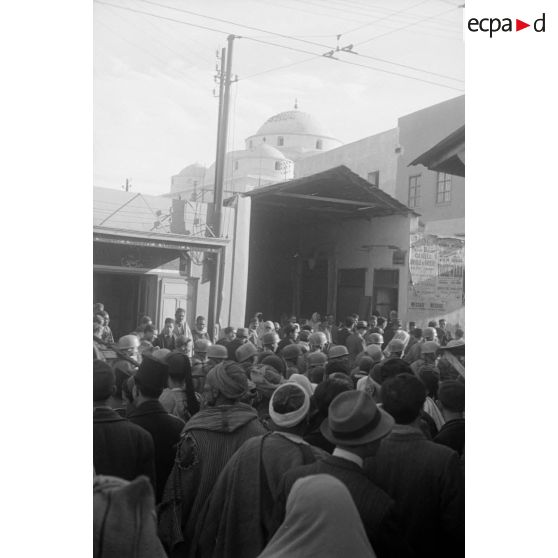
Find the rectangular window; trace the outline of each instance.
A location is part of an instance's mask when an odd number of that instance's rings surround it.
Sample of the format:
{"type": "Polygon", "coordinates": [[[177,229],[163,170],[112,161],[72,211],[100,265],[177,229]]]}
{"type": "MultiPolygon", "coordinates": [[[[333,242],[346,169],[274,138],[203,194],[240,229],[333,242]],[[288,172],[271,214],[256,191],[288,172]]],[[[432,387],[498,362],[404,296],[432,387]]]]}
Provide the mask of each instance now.
{"type": "Polygon", "coordinates": [[[283,146],[284,144],[284,137],[280,136],[278,136],[277,141],[277,145],[279,146],[283,146]]]}
{"type": "Polygon", "coordinates": [[[436,203],[438,204],[451,203],[451,176],[445,173],[437,172],[437,180],[436,203]]]}
{"type": "Polygon", "coordinates": [[[375,170],[377,171],[369,172],[367,176],[367,181],[374,187],[378,188],[379,186],[379,170],[375,170]]]}
{"type": "Polygon", "coordinates": [[[408,206],[409,208],[413,208],[420,207],[421,199],[421,185],[420,183],[421,175],[409,176],[408,206]]]}

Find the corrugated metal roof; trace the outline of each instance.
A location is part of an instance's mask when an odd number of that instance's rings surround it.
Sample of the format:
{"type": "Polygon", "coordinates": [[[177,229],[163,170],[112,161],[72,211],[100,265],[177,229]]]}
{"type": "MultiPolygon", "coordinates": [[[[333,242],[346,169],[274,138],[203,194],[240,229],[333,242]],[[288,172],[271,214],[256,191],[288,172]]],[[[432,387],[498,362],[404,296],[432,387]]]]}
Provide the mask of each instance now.
{"type": "MultiPolygon", "coordinates": [[[[98,227],[144,232],[159,232],[166,233],[170,232],[170,216],[172,205],[172,200],[166,197],[156,196],[107,188],[94,187],[93,196],[93,226],[98,227]]],[[[207,207],[204,203],[186,203],[185,212],[185,220],[186,228],[192,236],[205,236],[207,207]]]]}
{"type": "Polygon", "coordinates": [[[465,175],[465,165],[459,154],[464,150],[465,142],[465,126],[463,125],[447,136],[428,150],[412,161],[408,166],[417,165],[422,165],[433,171],[444,172],[464,177],[465,175]]]}
{"type": "Polygon", "coordinates": [[[394,214],[418,214],[388,194],[375,187],[345,166],[342,165],[313,175],[256,189],[245,194],[252,197],[254,203],[264,203],[268,205],[275,205],[295,210],[312,210],[340,214],[348,217],[353,216],[377,217],[394,214]]]}

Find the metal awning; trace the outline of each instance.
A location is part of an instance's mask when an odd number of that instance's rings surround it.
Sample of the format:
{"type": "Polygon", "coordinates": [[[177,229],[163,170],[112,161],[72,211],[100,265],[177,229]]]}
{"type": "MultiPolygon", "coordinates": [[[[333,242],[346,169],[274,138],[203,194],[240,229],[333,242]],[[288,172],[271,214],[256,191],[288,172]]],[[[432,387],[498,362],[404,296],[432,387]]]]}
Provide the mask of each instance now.
{"type": "Polygon", "coordinates": [[[417,165],[422,165],[433,171],[446,173],[463,177],[465,176],[465,126],[463,126],[453,132],[430,149],[411,162],[408,166],[417,165]]]}
{"type": "Polygon", "coordinates": [[[145,232],[123,229],[93,226],[93,240],[96,242],[153,248],[163,248],[184,251],[191,249],[207,252],[217,252],[229,243],[229,239],[205,237],[198,237],[167,233],[145,232]]]}
{"type": "Polygon", "coordinates": [[[305,212],[309,215],[316,214],[327,215],[338,218],[367,218],[380,217],[397,214],[401,215],[418,214],[394,198],[369,183],[346,167],[342,165],[313,175],[256,189],[245,194],[251,197],[255,205],[267,206],[294,212],[305,212]]]}

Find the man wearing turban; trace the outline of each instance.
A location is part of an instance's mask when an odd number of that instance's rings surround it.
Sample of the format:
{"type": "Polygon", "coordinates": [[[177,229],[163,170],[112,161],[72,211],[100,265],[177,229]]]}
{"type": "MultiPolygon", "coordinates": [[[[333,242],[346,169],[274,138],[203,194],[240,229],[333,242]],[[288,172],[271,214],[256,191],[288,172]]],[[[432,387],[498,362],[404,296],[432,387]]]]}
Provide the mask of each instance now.
{"type": "Polygon", "coordinates": [[[159,512],[159,535],[165,546],[169,556],[188,555],[198,517],[220,473],[235,451],[247,440],[267,432],[254,409],[241,401],[246,398],[249,388],[246,374],[238,364],[230,361],[223,361],[208,372],[204,388],[205,407],[187,422],[180,441],[174,466],[167,482],[159,512]]]}
{"type": "Polygon", "coordinates": [[[301,438],[307,426],[311,392],[293,380],[275,387],[269,402],[269,414],[274,432],[250,439],[238,450],[224,468],[199,519],[194,545],[195,555],[203,558],[217,556],[221,558],[254,557],[260,553],[272,536],[279,524],[273,512],[278,484],[284,473],[294,467],[314,462],[318,458],[325,456],[325,452],[308,444],[301,438]]]}

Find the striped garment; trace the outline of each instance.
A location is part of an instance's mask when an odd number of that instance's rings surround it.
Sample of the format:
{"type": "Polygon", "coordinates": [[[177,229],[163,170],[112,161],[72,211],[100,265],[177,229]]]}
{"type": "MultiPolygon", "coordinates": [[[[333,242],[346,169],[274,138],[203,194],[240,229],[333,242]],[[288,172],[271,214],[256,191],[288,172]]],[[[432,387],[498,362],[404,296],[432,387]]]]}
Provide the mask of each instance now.
{"type": "Polygon", "coordinates": [[[193,537],[196,521],[219,475],[233,454],[246,440],[268,432],[259,420],[256,411],[248,405],[239,403],[232,405],[226,405],[207,408],[198,413],[186,424],[177,453],[175,464],[167,482],[159,512],[159,535],[169,553],[178,548],[186,555],[193,537]]]}

